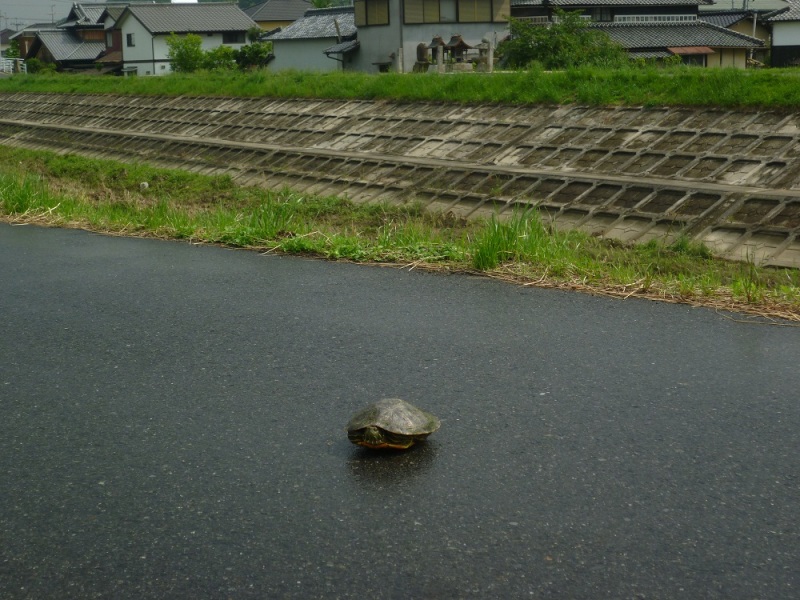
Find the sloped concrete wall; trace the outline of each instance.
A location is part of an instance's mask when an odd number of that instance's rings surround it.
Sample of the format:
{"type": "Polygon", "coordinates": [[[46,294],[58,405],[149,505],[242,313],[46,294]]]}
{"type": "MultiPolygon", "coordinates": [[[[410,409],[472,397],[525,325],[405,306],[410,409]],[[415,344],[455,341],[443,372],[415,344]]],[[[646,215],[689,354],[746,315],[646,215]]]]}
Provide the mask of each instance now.
{"type": "Polygon", "coordinates": [[[126,160],[134,159],[210,173],[228,172],[246,183],[277,189],[287,185],[310,193],[343,194],[357,201],[421,202],[427,206],[466,217],[505,215],[534,206],[557,227],[578,227],[598,235],[634,242],[685,235],[706,242],[721,256],[787,266],[800,266],[800,113],[680,108],[549,106],[499,106],[316,100],[126,97],[18,93],[3,95],[0,105],[0,144],[71,151],[126,160]]]}

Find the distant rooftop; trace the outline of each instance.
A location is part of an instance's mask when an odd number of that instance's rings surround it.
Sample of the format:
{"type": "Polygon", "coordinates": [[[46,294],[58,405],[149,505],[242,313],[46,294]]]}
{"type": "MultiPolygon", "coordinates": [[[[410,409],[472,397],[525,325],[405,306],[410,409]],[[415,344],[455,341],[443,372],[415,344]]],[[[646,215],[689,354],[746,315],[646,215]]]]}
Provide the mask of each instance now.
{"type": "Polygon", "coordinates": [[[245,31],[258,25],[233,3],[200,3],[196,4],[130,4],[122,15],[130,13],[152,34],[221,32],[226,31],[245,31]]]}
{"type": "Polygon", "coordinates": [[[354,11],[353,6],[341,7],[307,10],[304,16],[282,30],[267,37],[266,40],[307,39],[333,38],[340,36],[345,39],[356,35],[357,30],[354,21],[354,11]]]}
{"type": "Polygon", "coordinates": [[[247,15],[255,21],[294,21],[302,17],[308,9],[314,8],[309,0],[267,0],[266,2],[250,7],[244,11],[247,15]]]}

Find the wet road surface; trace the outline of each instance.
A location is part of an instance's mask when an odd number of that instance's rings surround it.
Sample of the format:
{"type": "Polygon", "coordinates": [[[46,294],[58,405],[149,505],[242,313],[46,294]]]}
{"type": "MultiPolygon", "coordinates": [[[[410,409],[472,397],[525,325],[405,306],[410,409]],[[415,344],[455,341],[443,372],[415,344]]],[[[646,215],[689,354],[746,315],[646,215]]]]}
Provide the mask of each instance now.
{"type": "Polygon", "coordinates": [[[274,256],[173,242],[103,237],[79,231],[0,226],[0,598],[338,598],[796,598],[800,592],[800,409],[798,401],[800,332],[793,328],[741,325],[709,310],[511,286],[481,278],[438,275],[274,256]],[[406,453],[375,454],[349,444],[343,428],[353,411],[384,396],[400,396],[441,417],[443,425],[427,443],[406,453]]]}

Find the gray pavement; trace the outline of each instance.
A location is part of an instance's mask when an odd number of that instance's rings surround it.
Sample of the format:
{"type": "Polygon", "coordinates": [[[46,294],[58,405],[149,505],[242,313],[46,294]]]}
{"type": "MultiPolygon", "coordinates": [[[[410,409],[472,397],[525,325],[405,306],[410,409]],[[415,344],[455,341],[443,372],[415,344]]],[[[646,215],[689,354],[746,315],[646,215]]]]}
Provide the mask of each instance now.
{"type": "Polygon", "coordinates": [[[709,310],[511,286],[481,278],[448,276],[281,257],[180,243],[104,237],[79,231],[0,226],[0,597],[5,598],[770,598],[797,598],[800,586],[800,408],[797,401],[800,334],[797,329],[739,324],[709,310]],[[382,396],[400,396],[438,415],[444,424],[428,443],[406,453],[376,454],[349,444],[343,429],[352,411],[382,396]]]}

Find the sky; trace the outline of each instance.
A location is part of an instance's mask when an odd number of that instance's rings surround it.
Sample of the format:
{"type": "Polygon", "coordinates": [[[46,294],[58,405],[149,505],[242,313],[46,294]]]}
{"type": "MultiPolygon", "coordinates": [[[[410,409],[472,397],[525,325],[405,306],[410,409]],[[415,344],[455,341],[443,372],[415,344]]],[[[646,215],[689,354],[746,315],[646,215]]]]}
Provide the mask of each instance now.
{"type": "MultiPolygon", "coordinates": [[[[51,16],[56,20],[62,19],[66,17],[73,3],[73,0],[0,0],[0,29],[9,28],[15,30],[21,29],[28,25],[39,22],[51,22],[51,16]]],[[[94,3],[102,0],[93,0],[94,3]]]]}

